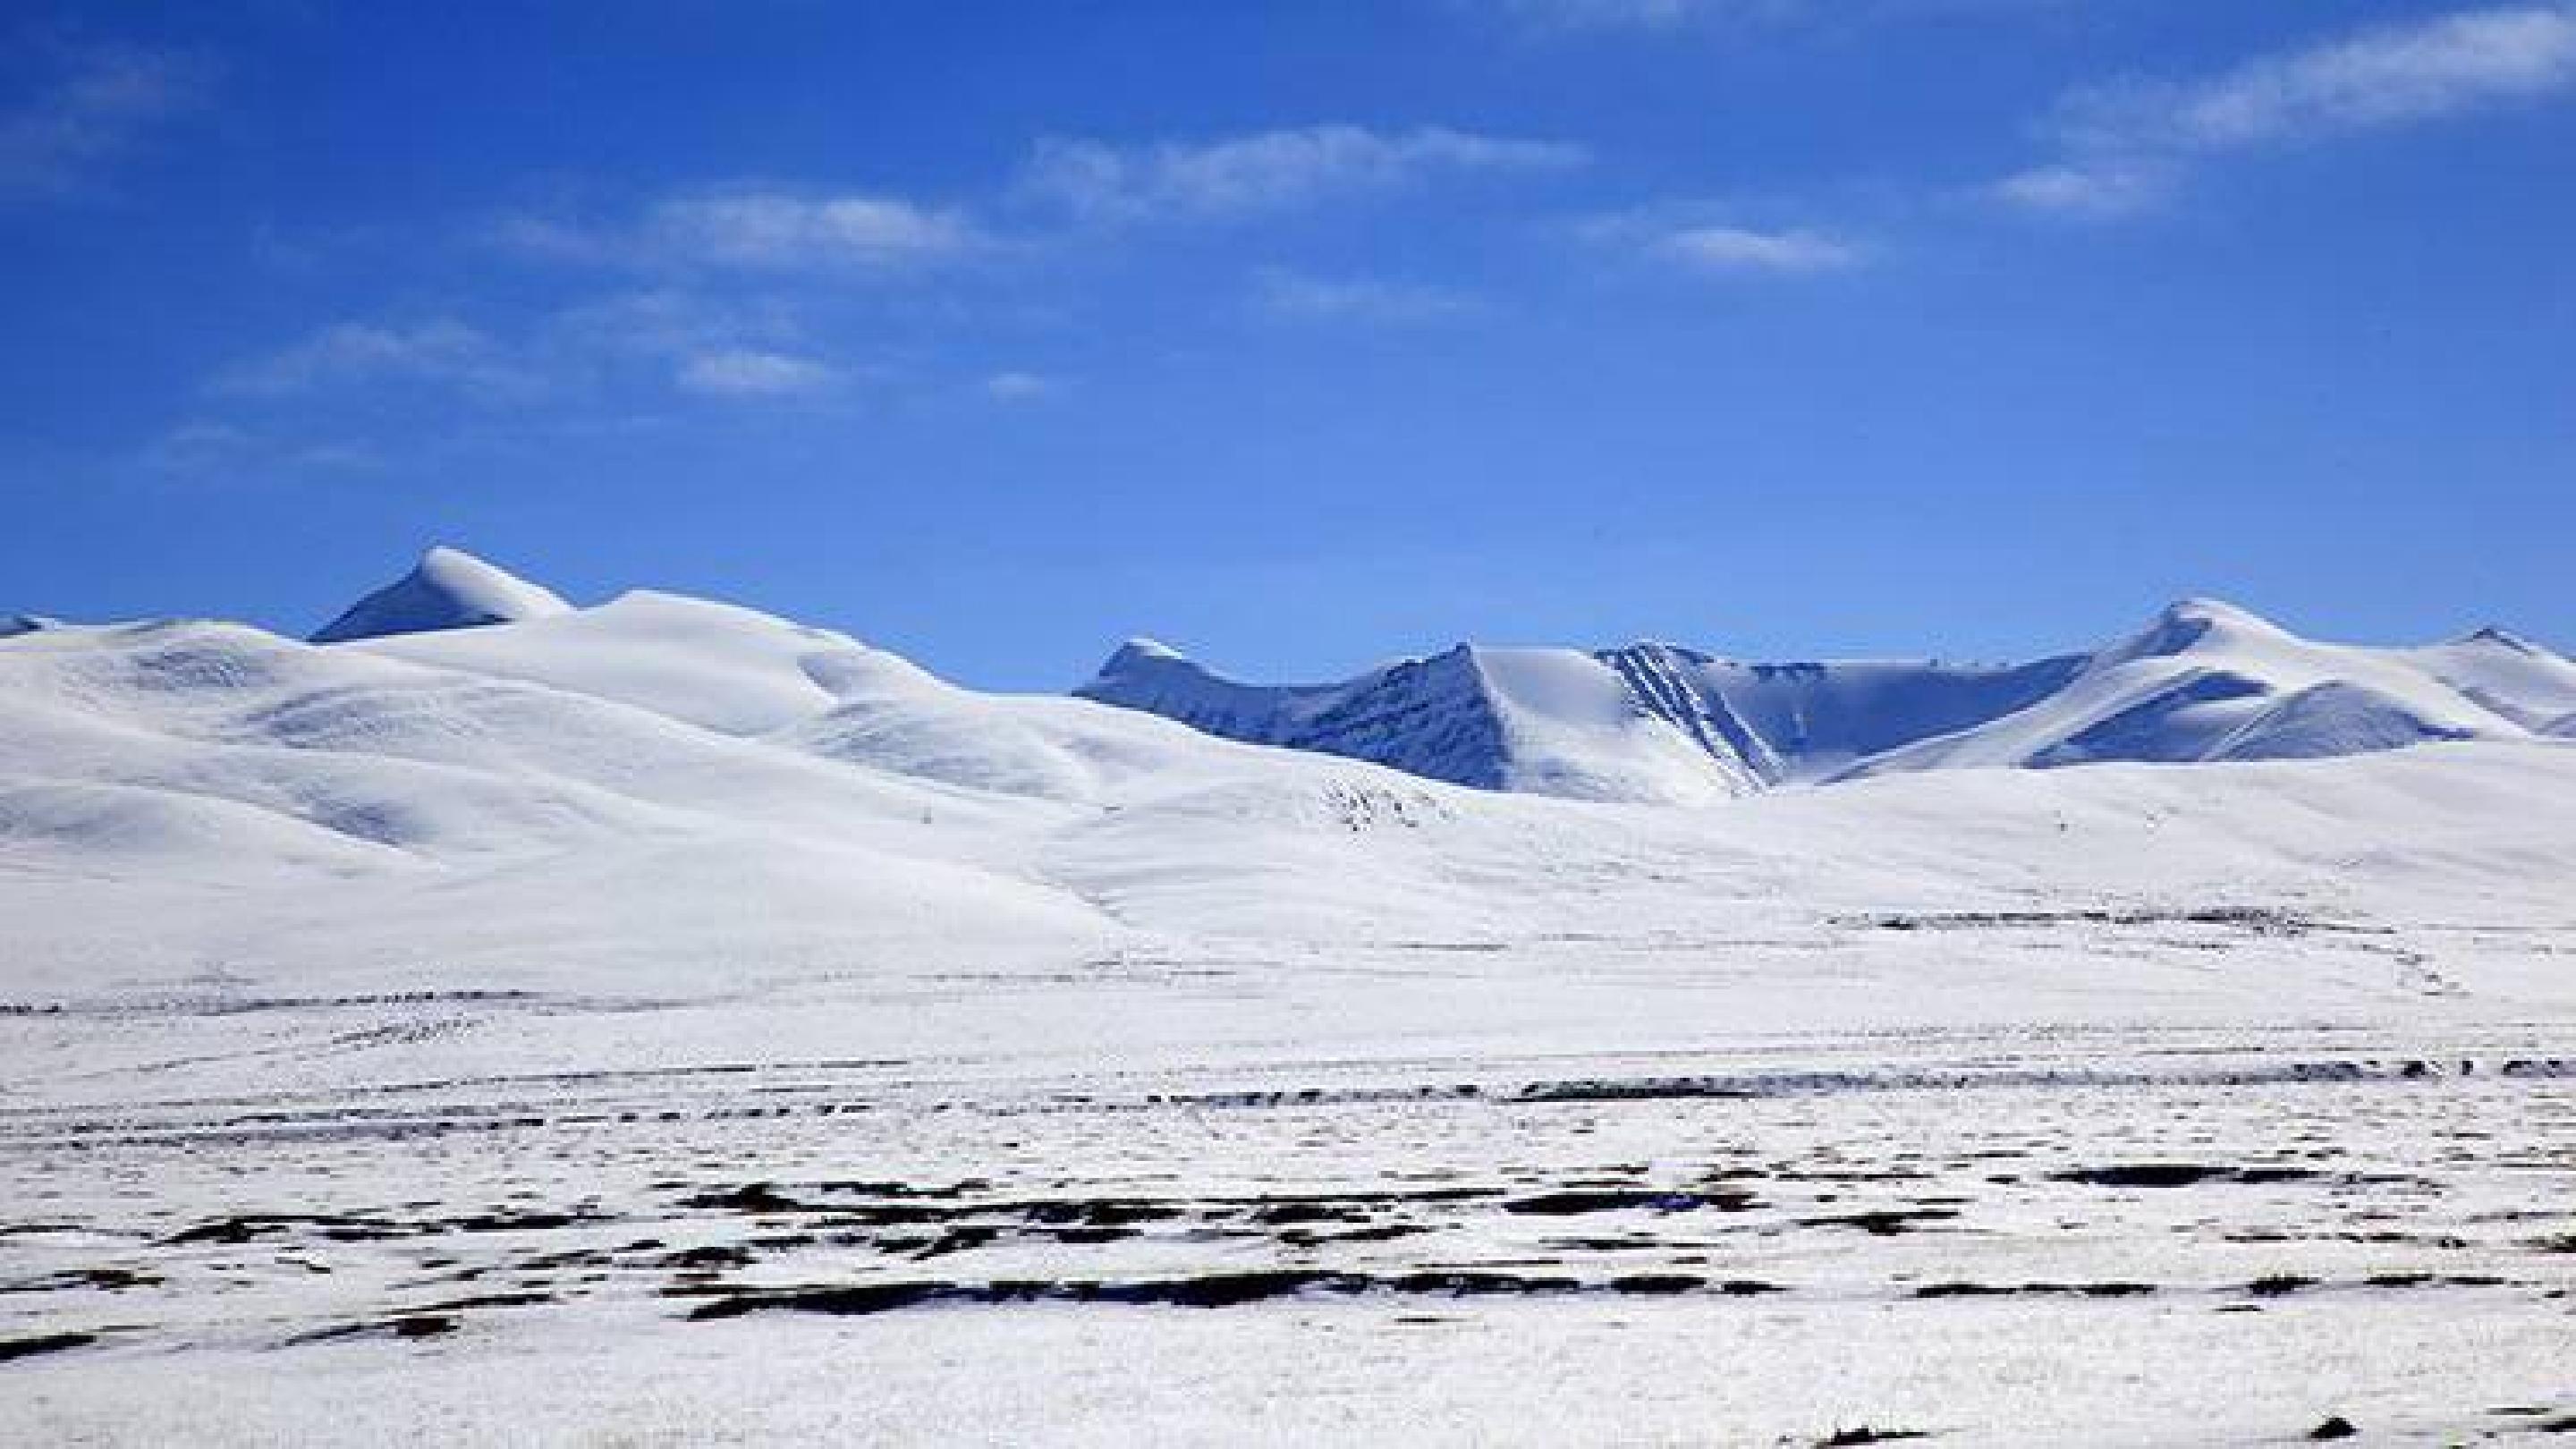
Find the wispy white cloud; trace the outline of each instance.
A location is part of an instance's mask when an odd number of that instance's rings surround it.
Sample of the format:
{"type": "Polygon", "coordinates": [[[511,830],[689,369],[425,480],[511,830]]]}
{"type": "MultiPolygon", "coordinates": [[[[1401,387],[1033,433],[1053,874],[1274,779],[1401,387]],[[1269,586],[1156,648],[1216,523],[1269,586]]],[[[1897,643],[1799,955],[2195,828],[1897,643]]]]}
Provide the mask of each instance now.
{"type": "Polygon", "coordinates": [[[994,373],[983,379],[980,385],[983,392],[994,400],[1008,403],[1033,401],[1053,396],[1061,392],[1066,385],[1062,379],[1029,371],[1009,370],[994,373]]]}
{"type": "Polygon", "coordinates": [[[2131,215],[2159,205],[2174,188],[2177,168],[2168,163],[2135,159],[2119,160],[2104,158],[2037,166],[2003,178],[1988,189],[1995,198],[2028,211],[2074,217],[2105,219],[2131,215]]]}
{"type": "Polygon", "coordinates": [[[584,403],[635,385],[672,387],[704,397],[755,398],[820,393],[875,372],[815,355],[790,311],[755,299],[730,299],[676,287],[618,293],[561,307],[500,336],[451,317],[408,323],[345,321],[325,326],[281,348],[242,359],[219,371],[207,385],[217,395],[269,403],[382,394],[389,387],[434,392],[485,405],[584,403]]]}
{"type": "Polygon", "coordinates": [[[409,326],[346,321],[327,326],[288,346],[235,363],[218,374],[213,383],[218,391],[248,396],[280,397],[351,385],[406,381],[489,395],[527,392],[538,380],[483,332],[453,319],[436,319],[409,326]]]}
{"type": "Polygon", "coordinates": [[[183,480],[279,478],[292,475],[373,471],[384,466],[384,456],[367,445],[342,440],[271,434],[216,418],[194,418],[173,426],[144,446],[136,460],[150,473],[183,480]]]}
{"type": "Polygon", "coordinates": [[[2061,152],[2054,161],[2004,178],[1991,189],[1998,198],[2029,210],[2106,217],[2139,211],[2164,197],[2201,158],[2264,146],[2311,142],[2437,119],[2557,93],[2576,84],[2576,4],[2504,6],[2457,12],[2417,23],[2368,30],[2303,50],[2263,57],[2197,82],[2130,80],[2082,89],[2064,97],[2048,126],[2061,152]]]}
{"type": "Polygon", "coordinates": [[[895,198],[855,195],[810,198],[768,193],[664,201],[653,208],[646,230],[653,243],[681,256],[713,264],[759,268],[795,268],[845,266],[880,267],[954,256],[979,244],[978,232],[960,215],[895,198]]]}
{"type": "Polygon", "coordinates": [[[1828,26],[1843,28],[1907,21],[1997,16],[2070,7],[2084,0],[1445,0],[1451,10],[1499,24],[1516,33],[1538,37],[1626,33],[1661,34],[1689,27],[1753,33],[1828,26]]]}
{"type": "Polygon", "coordinates": [[[54,84],[0,117],[0,192],[72,196],[101,189],[105,170],[134,150],[152,129],[205,104],[216,70],[204,57],[173,51],[123,47],[94,47],[69,55],[66,71],[54,84]]]}
{"type": "Polygon", "coordinates": [[[506,217],[491,230],[495,241],[531,255],[594,265],[691,267],[773,272],[882,271],[954,258],[984,248],[990,240],[965,212],[895,197],[861,194],[803,194],[769,189],[663,198],[626,220],[605,222],[532,215],[506,217]]]}
{"type": "Polygon", "coordinates": [[[1440,174],[1548,172],[1578,167],[1589,159],[1583,148],[1560,142],[1487,136],[1437,126],[1390,133],[1344,123],[1260,132],[1202,142],[1166,142],[1126,148],[1079,138],[1049,138],[1038,143],[1020,178],[1019,192],[1093,219],[1210,218],[1279,211],[1352,194],[1393,190],[1440,174]]]}
{"type": "Polygon", "coordinates": [[[1499,19],[1515,26],[1538,32],[1567,31],[1668,30],[1689,21],[1717,16],[1732,19],[1778,20],[1803,15],[1810,7],[1806,0],[1451,0],[1453,8],[1499,19]]]}
{"type": "Polygon", "coordinates": [[[1814,273],[1849,268],[1863,260],[1859,247],[1819,232],[1805,230],[1765,231],[1733,226],[1702,226],[1683,229],[1664,236],[1657,245],[1663,253],[1692,267],[1723,272],[1814,273]]]}
{"type": "Polygon", "coordinates": [[[1752,226],[1727,215],[1732,209],[1717,202],[1668,202],[1628,212],[1594,217],[1580,224],[1578,233],[1593,242],[1615,246],[1670,265],[1708,274],[1791,276],[1812,275],[1858,268],[1872,259],[1869,249],[1851,238],[1807,226],[1752,226]]]}
{"type": "Polygon", "coordinates": [[[676,375],[677,384],[688,391],[720,397],[775,397],[810,394],[829,389],[842,379],[838,370],[814,359],[751,349],[735,349],[698,355],[685,360],[676,375]]]}
{"type": "Polygon", "coordinates": [[[672,359],[740,349],[780,351],[801,345],[805,330],[787,299],[728,291],[721,294],[681,286],[654,286],[589,298],[560,307],[540,325],[542,349],[558,354],[672,359]]]}
{"type": "Polygon", "coordinates": [[[1263,316],[1296,321],[1352,321],[1387,324],[1419,323],[1457,317],[1477,311],[1476,299],[1452,289],[1366,277],[1320,277],[1281,268],[1264,268],[1253,279],[1253,305],[1263,316]]]}

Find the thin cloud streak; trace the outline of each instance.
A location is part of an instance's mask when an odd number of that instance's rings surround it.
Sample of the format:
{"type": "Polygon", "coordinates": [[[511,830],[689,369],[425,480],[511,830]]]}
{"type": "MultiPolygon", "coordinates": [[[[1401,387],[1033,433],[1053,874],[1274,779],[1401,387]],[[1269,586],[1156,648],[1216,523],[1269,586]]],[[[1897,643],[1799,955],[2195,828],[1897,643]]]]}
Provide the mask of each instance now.
{"type": "Polygon", "coordinates": [[[676,383],[685,390],[705,395],[730,398],[795,396],[825,391],[842,379],[836,368],[812,359],[765,351],[738,349],[700,355],[687,360],[676,375],[676,383]]]}
{"type": "Polygon", "coordinates": [[[206,104],[217,68],[206,58],[176,51],[123,47],[96,47],[75,54],[64,77],[23,106],[0,117],[0,194],[78,195],[103,190],[108,169],[134,151],[153,129],[206,104]]]}
{"type": "Polygon", "coordinates": [[[663,198],[622,223],[523,215],[504,218],[489,231],[492,240],[509,249],[541,259],[596,266],[808,273],[886,271],[954,259],[987,248],[991,239],[961,210],[929,206],[899,197],[855,193],[810,195],[773,189],[663,198]]]}
{"type": "Polygon", "coordinates": [[[1058,395],[1065,386],[1062,380],[1042,374],[1014,370],[998,372],[987,376],[981,384],[982,391],[993,400],[1006,403],[1020,403],[1034,401],[1058,395]]]}
{"type": "Polygon", "coordinates": [[[1661,239],[1658,247],[1663,253],[1693,267],[1720,272],[1758,272],[1801,274],[1839,270],[1858,265],[1863,255],[1856,246],[1820,233],[1804,230],[1769,232],[1730,226],[1706,226],[1677,231],[1661,239]]]}
{"type": "Polygon", "coordinates": [[[1021,195],[1092,220],[1208,219],[1276,212],[1352,195],[1395,190],[1438,176],[1480,173],[1541,173],[1579,168],[1590,159],[1584,148],[1560,142],[1488,136],[1436,126],[1391,133],[1343,123],[1266,131],[1202,142],[1164,142],[1122,148],[1091,139],[1055,137],[1039,141],[1016,188],[1021,195]]]}
{"type": "Polygon", "coordinates": [[[1254,275],[1253,307],[1265,317],[1291,321],[1346,321],[1382,324],[1411,324],[1455,318],[1480,310],[1476,299],[1446,288],[1366,277],[1319,277],[1282,268],[1265,268],[1254,275]]]}
{"type": "Polygon", "coordinates": [[[2296,52],[2260,58],[2198,82],[2130,81],[2084,88],[2065,96],[2048,126],[2060,145],[2058,159],[2004,178],[1989,187],[1994,197],[2025,210],[2107,218],[2146,210],[2172,192],[2193,164],[2209,157],[2261,147],[2321,141],[2546,97],[2576,84],[2576,5],[2550,4],[2463,11],[2416,24],[2371,30],[2296,52]]]}
{"type": "Polygon", "coordinates": [[[2066,8],[2082,0],[1448,0],[1449,8],[1475,18],[1499,22],[1512,32],[1533,37],[1669,33],[1689,27],[1757,31],[1828,26],[1846,28],[1910,20],[2001,15],[2066,8]]]}
{"type": "Polygon", "coordinates": [[[435,319],[410,326],[355,322],[331,324],[286,347],[236,363],[218,374],[212,384],[215,391],[249,397],[278,398],[335,388],[399,381],[429,384],[481,395],[515,394],[534,388],[535,379],[510,361],[490,337],[454,319],[435,319]]]}
{"type": "Polygon", "coordinates": [[[1673,201],[1625,212],[1593,217],[1580,223],[1575,231],[1582,238],[1673,267],[1711,275],[1798,277],[1855,269],[1873,260],[1870,249],[1848,237],[1807,226],[1752,226],[1728,215],[1740,209],[1709,201],[1673,201]]]}

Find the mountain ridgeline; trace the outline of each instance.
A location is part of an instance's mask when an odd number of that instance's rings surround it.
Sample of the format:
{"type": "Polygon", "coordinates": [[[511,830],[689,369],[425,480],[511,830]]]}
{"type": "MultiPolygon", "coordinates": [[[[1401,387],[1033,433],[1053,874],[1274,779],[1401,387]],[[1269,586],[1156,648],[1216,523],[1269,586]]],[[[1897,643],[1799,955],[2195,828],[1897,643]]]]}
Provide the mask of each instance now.
{"type": "Polygon", "coordinates": [[[1260,686],[1225,679],[1158,643],[1130,642],[1078,694],[1160,714],[1232,739],[1366,759],[1464,785],[1596,799],[1683,803],[1746,793],[1776,785],[1965,766],[2040,768],[2113,761],[2176,763],[2311,758],[2363,753],[2443,740],[2571,737],[2576,707],[2576,662],[2492,627],[2439,646],[2380,648],[2312,643],[2229,604],[2191,599],[2171,606],[2137,633],[2100,649],[2004,667],[1917,662],[1744,663],[1654,642],[1595,652],[1462,646],[1429,658],[1394,662],[1337,684],[1260,686]]]}
{"type": "MultiPolygon", "coordinates": [[[[644,710],[660,750],[671,727],[954,788],[1082,802],[1145,780],[1338,757],[1481,790],[1614,802],[1691,805],[1796,785],[1965,768],[2034,769],[2112,762],[2183,764],[2354,756],[2443,741],[2512,741],[2555,747],[2576,739],[2576,661],[2493,627],[2437,645],[2381,648],[2309,642],[2230,604],[2186,600],[2105,647],[2006,666],[1894,661],[1753,664],[1656,642],[1600,651],[1465,645],[1320,685],[1260,685],[1229,680],[1155,642],[1129,642],[1073,698],[986,695],[948,685],[898,657],[832,633],[715,602],[641,591],[583,608],[471,555],[440,547],[300,645],[241,626],[185,623],[83,626],[27,615],[0,624],[0,668],[30,706],[61,695],[19,730],[27,751],[79,720],[131,735],[177,706],[193,731],[253,679],[296,684],[221,737],[225,750],[399,737],[420,731],[432,696],[475,718],[460,736],[538,748],[528,719],[574,740],[630,733],[644,710]]],[[[610,754],[650,755],[639,739],[610,754]]]]}

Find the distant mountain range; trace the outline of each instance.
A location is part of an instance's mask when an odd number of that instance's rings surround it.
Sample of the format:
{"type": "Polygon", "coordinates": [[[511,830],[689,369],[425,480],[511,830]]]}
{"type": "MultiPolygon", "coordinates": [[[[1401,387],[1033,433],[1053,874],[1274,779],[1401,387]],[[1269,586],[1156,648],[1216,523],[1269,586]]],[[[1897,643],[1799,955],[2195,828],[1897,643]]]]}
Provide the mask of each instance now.
{"type": "MultiPolygon", "coordinates": [[[[2387,648],[2315,643],[2223,602],[2184,600],[2133,634],[2096,649],[2003,666],[1897,661],[1753,663],[1656,642],[1597,651],[1464,645],[1327,684],[1269,685],[1234,682],[1151,640],[1124,645],[1077,694],[1238,742],[1347,757],[1466,787],[1604,801],[1687,805],[1797,784],[1966,767],[2044,768],[2102,762],[2184,763],[2337,757],[2445,740],[2550,740],[2576,737],[2576,661],[2493,627],[2438,645],[2387,648]]],[[[408,575],[360,600],[314,635],[313,643],[637,704],[725,734],[791,735],[800,749],[843,757],[896,755],[907,768],[974,785],[996,772],[1058,794],[1087,769],[1029,731],[1035,707],[949,688],[907,662],[840,637],[721,605],[644,593],[586,610],[469,553],[434,547],[408,575]]],[[[72,628],[25,615],[0,626],[0,638],[72,628]]],[[[1087,735],[1080,706],[1062,700],[1043,719],[1087,735]]]]}
{"type": "MultiPolygon", "coordinates": [[[[1935,911],[2290,909],[2378,919],[2562,922],[2576,786],[2576,665],[2495,632],[2432,648],[2373,650],[2304,643],[2233,609],[2185,604],[2110,647],[2014,667],[1734,663],[1663,645],[1608,651],[1459,649],[1312,689],[1233,685],[1151,645],[1119,651],[1090,698],[967,690],[842,634],[714,601],[641,590],[580,607],[470,557],[443,550],[308,641],[204,619],[92,624],[22,616],[0,626],[0,1007],[115,991],[255,990],[295,997],[555,988],[644,999],[736,982],[923,970],[909,1013],[994,1010],[950,985],[1006,966],[1108,989],[1084,1012],[1125,1012],[1123,961],[1294,961],[1334,982],[1356,961],[1421,970],[1424,943],[1517,944],[1580,975],[1623,951],[1664,964],[1581,979],[1623,994],[1679,962],[1677,943],[1796,939],[1831,922],[1935,911]],[[2022,769],[2087,761],[2251,760],[2352,752],[2330,763],[2022,769]]],[[[1378,998],[1332,985],[1298,1000],[1324,1010],[1447,1012],[1440,991],[1378,998]]],[[[1211,971],[1202,1006],[1229,1012],[1242,979],[1211,971]]],[[[1929,984],[1899,1000],[1909,1021],[1949,998],[1929,984]]],[[[1055,1025],[1007,1011],[988,1025],[1003,1038],[1055,1025]]],[[[2339,979],[2378,981],[2385,962],[2335,959],[2339,979]]]]}
{"type": "Polygon", "coordinates": [[[1747,663],[1655,642],[1599,651],[1463,646],[1322,685],[1251,685],[1228,680],[1150,640],[1126,644],[1079,693],[1092,699],[1157,713],[1229,738],[1366,759],[1457,784],[1606,800],[1686,802],[1746,793],[1774,785],[1963,766],[2048,767],[2110,761],[2174,763],[2326,757],[2440,740],[2565,737],[2576,733],[2576,661],[2492,627],[2439,646],[2377,648],[2309,642],[2227,603],[2191,599],[2171,606],[2137,633],[2095,650],[2000,667],[1914,662],[1747,663]]]}

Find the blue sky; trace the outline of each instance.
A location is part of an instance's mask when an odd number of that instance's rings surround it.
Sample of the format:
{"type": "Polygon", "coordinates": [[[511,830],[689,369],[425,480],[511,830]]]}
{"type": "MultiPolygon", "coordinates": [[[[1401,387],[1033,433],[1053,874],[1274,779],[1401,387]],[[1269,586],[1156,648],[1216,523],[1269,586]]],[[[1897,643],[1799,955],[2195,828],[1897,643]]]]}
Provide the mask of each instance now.
{"type": "Polygon", "coordinates": [[[2491,619],[2576,644],[2576,7],[2144,0],[1345,0],[1287,3],[312,4],[13,6],[0,26],[0,606],[84,618],[207,612],[304,632],[437,540],[466,546],[583,600],[642,585],[714,594],[844,629],[982,686],[1064,687],[1128,634],[1151,633],[1250,676],[1320,676],[1459,640],[1606,644],[1660,637],[1750,656],[2043,653],[2121,630],[2174,595],[2222,594],[2323,637],[2432,638],[2491,619]]]}

